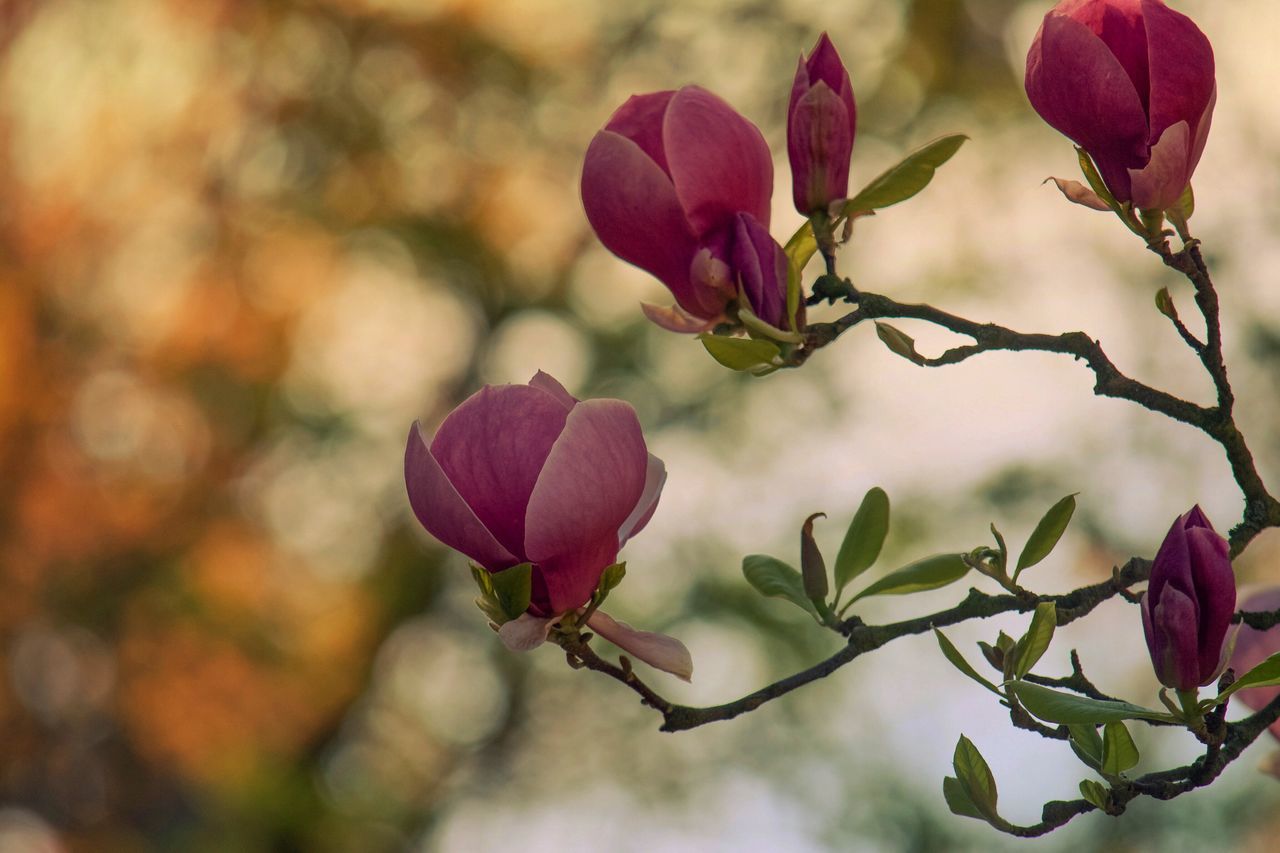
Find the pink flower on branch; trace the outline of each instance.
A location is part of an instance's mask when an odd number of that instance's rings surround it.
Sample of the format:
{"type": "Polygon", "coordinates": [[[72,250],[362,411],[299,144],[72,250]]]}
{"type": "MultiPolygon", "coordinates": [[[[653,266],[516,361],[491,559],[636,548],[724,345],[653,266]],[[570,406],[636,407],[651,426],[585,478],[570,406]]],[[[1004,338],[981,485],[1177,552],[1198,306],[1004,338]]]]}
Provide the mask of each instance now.
{"type": "Polygon", "coordinates": [[[1190,18],[1167,7],[1161,0],[1063,0],[1047,14],[1027,56],[1025,88],[1032,105],[1045,121],[1078,144],[1092,157],[1108,190],[1121,203],[1130,202],[1145,211],[1164,211],[1175,207],[1186,190],[1206,144],[1216,97],[1214,54],[1207,39],[1190,18]]]}
{"type": "MultiPolygon", "coordinates": [[[[554,622],[586,605],[625,542],[649,523],[666,477],[664,463],[648,452],[634,409],[622,400],[577,400],[549,375],[540,372],[526,385],[485,386],[448,415],[428,444],[417,422],[410,429],[405,456],[405,478],[410,504],[424,528],[443,543],[464,554],[492,575],[523,564],[532,566],[528,612],[501,625],[500,635],[511,648],[528,649],[542,643],[554,622]]],[[[670,645],[657,650],[648,637],[625,627],[599,633],[652,664],[688,677],[687,651],[673,657],[670,645]]]]}

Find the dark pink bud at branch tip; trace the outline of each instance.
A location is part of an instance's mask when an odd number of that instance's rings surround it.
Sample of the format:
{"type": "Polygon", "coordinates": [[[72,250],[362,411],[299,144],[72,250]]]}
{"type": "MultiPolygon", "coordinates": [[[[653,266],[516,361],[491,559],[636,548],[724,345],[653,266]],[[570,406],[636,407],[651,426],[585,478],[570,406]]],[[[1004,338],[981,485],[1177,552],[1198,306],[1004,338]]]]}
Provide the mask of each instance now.
{"type": "Polygon", "coordinates": [[[807,58],[802,57],[797,69],[789,102],[787,128],[788,152],[793,178],[793,198],[797,211],[806,216],[827,209],[831,202],[845,198],[848,192],[849,163],[856,131],[856,108],[850,78],[834,46],[824,32],[807,58]]]}

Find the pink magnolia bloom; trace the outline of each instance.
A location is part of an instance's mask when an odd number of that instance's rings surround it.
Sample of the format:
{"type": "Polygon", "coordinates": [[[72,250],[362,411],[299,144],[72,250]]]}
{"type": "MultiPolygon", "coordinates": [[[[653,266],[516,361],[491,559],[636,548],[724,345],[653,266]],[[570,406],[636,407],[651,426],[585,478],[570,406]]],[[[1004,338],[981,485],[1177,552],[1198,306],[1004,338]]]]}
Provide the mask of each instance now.
{"type": "MultiPolygon", "coordinates": [[[[485,386],[448,415],[428,445],[417,422],[410,429],[405,456],[405,480],[410,503],[421,525],[444,544],[463,553],[492,574],[523,563],[532,563],[532,597],[527,614],[501,627],[500,636],[511,648],[528,649],[542,643],[555,620],[586,604],[625,542],[649,523],[666,477],[663,462],[648,452],[635,411],[624,401],[606,399],[578,401],[550,376],[540,371],[527,385],[485,386]]],[[[652,636],[624,627],[598,612],[590,623],[597,631],[642,659],[686,677],[688,654],[655,658],[652,636]]]]}
{"type": "Polygon", "coordinates": [[[645,305],[648,318],[674,331],[704,331],[725,319],[726,308],[738,295],[737,276],[732,268],[735,233],[740,217],[752,218],[767,234],[773,179],[772,157],[760,131],[717,96],[695,85],[680,89],[634,96],[622,105],[592,140],[586,153],[580,189],[587,218],[603,244],[618,257],[653,274],[672,292],[677,304],[671,310],[645,305]]]}
{"type": "Polygon", "coordinates": [[[856,129],[856,106],[849,76],[833,44],[824,31],[807,59],[802,56],[794,80],[789,104],[787,126],[788,153],[793,175],[793,199],[797,210],[805,216],[828,209],[829,203],[847,197],[850,160],[856,129]]]}
{"type": "Polygon", "coordinates": [[[1188,185],[1205,147],[1216,97],[1214,56],[1208,40],[1189,18],[1167,7],[1161,0],[1063,0],[1047,14],[1027,56],[1026,91],[1034,108],[1047,122],[1091,154],[1108,189],[1120,202],[1132,202],[1141,210],[1162,211],[1174,207],[1188,185]]]}
{"type": "MultiPolygon", "coordinates": [[[[1280,624],[1262,632],[1244,624],[1240,629],[1231,662],[1237,679],[1269,657],[1280,652],[1280,624]]],[[[1241,609],[1247,612],[1266,612],[1280,610],[1280,586],[1253,593],[1243,604],[1241,609]]],[[[1256,711],[1263,708],[1280,695],[1280,687],[1260,687],[1240,690],[1236,695],[1246,706],[1256,711]]],[[[1270,727],[1271,734],[1280,740],[1280,720],[1270,727]]]]}
{"type": "Polygon", "coordinates": [[[1223,655],[1227,633],[1236,604],[1236,586],[1226,541],[1216,533],[1200,508],[1196,506],[1175,521],[1153,560],[1148,589],[1141,602],[1143,628],[1156,674],[1163,685],[1179,690],[1193,690],[1214,680],[1226,665],[1223,655]]]}

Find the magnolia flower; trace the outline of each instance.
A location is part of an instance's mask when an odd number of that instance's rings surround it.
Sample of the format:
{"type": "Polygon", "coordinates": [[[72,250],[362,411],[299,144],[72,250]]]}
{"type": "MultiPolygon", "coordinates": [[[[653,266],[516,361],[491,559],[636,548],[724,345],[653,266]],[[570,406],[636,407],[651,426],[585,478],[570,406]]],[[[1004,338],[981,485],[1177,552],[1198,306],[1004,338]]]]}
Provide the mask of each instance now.
{"type": "Polygon", "coordinates": [[[726,310],[739,295],[738,276],[733,266],[734,243],[739,221],[746,217],[767,233],[773,184],[772,156],[760,131],[720,98],[698,86],[634,96],[623,104],[591,141],[586,153],[581,184],[582,198],[587,218],[603,244],[618,257],[654,275],[669,289],[677,302],[672,308],[644,305],[646,316],[663,327],[680,332],[704,331],[727,319],[726,310]]]}
{"type": "MultiPolygon", "coordinates": [[[[532,564],[532,593],[528,612],[500,627],[500,636],[510,648],[525,650],[542,644],[555,621],[585,605],[626,541],[645,526],[655,510],[665,478],[664,463],[648,452],[634,409],[622,400],[577,400],[549,375],[540,372],[526,385],[485,386],[448,415],[428,445],[417,422],[410,430],[405,456],[405,478],[410,503],[419,521],[437,539],[494,573],[525,563],[532,564]]],[[[688,653],[678,641],[636,631],[596,611],[588,624],[603,636],[645,661],[688,679],[691,670],[688,653]]]]}
{"type": "Polygon", "coordinates": [[[1223,650],[1236,602],[1235,579],[1229,556],[1227,543],[1215,530],[1197,505],[1176,520],[1159,549],[1153,561],[1148,589],[1142,600],[1141,611],[1145,636],[1157,677],[1165,686],[1183,691],[1191,691],[1214,680],[1224,667],[1223,650]]]}
{"type": "MultiPolygon", "coordinates": [[[[1161,0],[1064,0],[1048,12],[1027,56],[1025,88],[1032,105],[1045,121],[1090,153],[1109,191],[1120,202],[1131,202],[1141,210],[1162,211],[1175,207],[1185,191],[1205,147],[1216,97],[1214,56],[1208,40],[1189,18],[1167,7],[1161,0]]],[[[1105,203],[1095,197],[1082,203],[1105,208],[1105,203]]]]}
{"type": "Polygon", "coordinates": [[[794,80],[788,108],[787,129],[788,152],[793,178],[793,198],[797,211],[806,216],[827,210],[830,203],[847,197],[850,160],[856,129],[856,108],[850,78],[833,44],[824,31],[807,59],[801,57],[794,80]]]}

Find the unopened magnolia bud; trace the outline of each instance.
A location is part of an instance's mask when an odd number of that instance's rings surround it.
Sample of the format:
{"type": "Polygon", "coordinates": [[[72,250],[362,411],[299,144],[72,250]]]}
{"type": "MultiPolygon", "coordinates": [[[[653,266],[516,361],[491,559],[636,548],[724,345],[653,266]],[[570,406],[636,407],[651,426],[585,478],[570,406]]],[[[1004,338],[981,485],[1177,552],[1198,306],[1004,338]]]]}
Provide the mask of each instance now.
{"type": "Polygon", "coordinates": [[[806,596],[815,600],[824,600],[829,591],[827,573],[824,559],[813,536],[813,523],[818,517],[826,518],[825,513],[815,513],[807,518],[802,527],[801,536],[801,559],[803,586],[806,596]]]}
{"type": "Polygon", "coordinates": [[[1155,304],[1160,313],[1173,320],[1178,320],[1178,314],[1173,300],[1167,288],[1160,288],[1155,297],[1155,304]]]}

